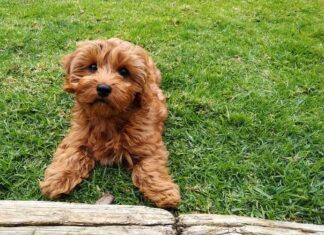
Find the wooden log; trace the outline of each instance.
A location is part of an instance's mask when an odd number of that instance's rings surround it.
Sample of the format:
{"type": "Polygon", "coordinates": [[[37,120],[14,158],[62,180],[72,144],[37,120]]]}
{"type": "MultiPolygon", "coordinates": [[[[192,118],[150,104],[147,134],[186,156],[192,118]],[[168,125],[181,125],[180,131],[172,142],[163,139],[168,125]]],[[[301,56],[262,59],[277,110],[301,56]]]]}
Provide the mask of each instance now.
{"type": "Polygon", "coordinates": [[[217,234],[236,235],[241,235],[245,234],[252,235],[283,235],[281,234],[290,235],[324,235],[324,226],[321,225],[305,224],[290,222],[273,221],[261,219],[237,216],[216,215],[208,214],[187,214],[185,215],[180,215],[179,217],[177,226],[183,235],[217,234]]]}
{"type": "Polygon", "coordinates": [[[20,234],[28,235],[35,234],[41,235],[86,234],[162,234],[182,234],[187,235],[210,234],[245,235],[279,235],[283,234],[288,235],[324,235],[324,225],[303,224],[290,222],[273,221],[246,217],[204,214],[180,215],[176,221],[172,214],[167,211],[161,209],[138,206],[100,205],[96,205],[54,202],[28,201],[0,201],[0,235],[9,234],[15,235],[20,234]]]}
{"type": "Polygon", "coordinates": [[[40,225],[83,225],[87,226],[96,225],[139,225],[143,226],[162,225],[173,225],[175,220],[172,214],[165,210],[154,208],[150,208],[142,206],[131,206],[109,205],[94,205],[57,202],[31,201],[0,201],[0,226],[13,226],[17,225],[21,226],[40,225]]]}
{"type": "Polygon", "coordinates": [[[101,226],[97,227],[77,226],[34,226],[12,227],[0,227],[0,235],[61,235],[106,235],[113,234],[124,235],[128,234],[141,235],[171,235],[176,234],[170,225],[166,225],[164,226],[101,226]]]}

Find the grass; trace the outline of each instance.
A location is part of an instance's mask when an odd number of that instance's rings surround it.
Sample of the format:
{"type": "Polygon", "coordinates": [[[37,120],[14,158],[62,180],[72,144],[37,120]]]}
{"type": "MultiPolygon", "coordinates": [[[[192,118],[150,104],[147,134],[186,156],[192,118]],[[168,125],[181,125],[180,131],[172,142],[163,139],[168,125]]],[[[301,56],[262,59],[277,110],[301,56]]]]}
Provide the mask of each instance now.
{"type": "MultiPolygon", "coordinates": [[[[69,128],[70,110],[73,104],[73,98],[62,91],[63,70],[59,62],[61,57],[74,49],[77,41],[87,39],[119,37],[141,45],[149,51],[163,73],[163,89],[168,97],[169,117],[165,130],[165,141],[170,152],[170,166],[172,174],[181,189],[183,201],[176,213],[191,213],[195,212],[244,215],[270,219],[294,221],[320,224],[324,224],[324,109],[324,23],[324,1],[224,1],[54,1],[16,1],[0,0],[0,169],[0,199],[29,200],[43,200],[38,185],[56,147],[69,128]]],[[[132,184],[129,173],[121,167],[105,168],[97,166],[88,180],[85,180],[71,195],[62,200],[93,203],[106,191],[113,192],[117,204],[150,205],[132,184]]]]}

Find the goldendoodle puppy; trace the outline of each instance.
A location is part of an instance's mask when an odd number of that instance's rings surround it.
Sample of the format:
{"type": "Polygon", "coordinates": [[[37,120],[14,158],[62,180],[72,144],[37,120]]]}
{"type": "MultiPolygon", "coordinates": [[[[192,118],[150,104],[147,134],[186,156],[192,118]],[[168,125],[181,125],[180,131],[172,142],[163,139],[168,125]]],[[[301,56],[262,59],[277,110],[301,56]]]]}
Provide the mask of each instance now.
{"type": "Polygon", "coordinates": [[[164,122],[167,116],[165,98],[159,86],[161,78],[160,73],[152,59],[143,48],[116,38],[106,40],[87,41],[79,43],[78,48],[72,53],[64,57],[63,62],[66,73],[64,84],[64,90],[75,94],[76,103],[72,114],[72,126],[69,133],[59,145],[51,165],[46,169],[44,181],[40,183],[42,193],[52,199],[58,198],[61,194],[67,194],[78,184],[89,175],[89,171],[95,166],[95,161],[99,161],[103,165],[111,165],[115,163],[125,163],[132,172],[132,178],[133,182],[145,196],[159,207],[177,207],[180,201],[179,188],[172,180],[168,172],[167,163],[168,153],[162,139],[162,134],[164,122]]]}

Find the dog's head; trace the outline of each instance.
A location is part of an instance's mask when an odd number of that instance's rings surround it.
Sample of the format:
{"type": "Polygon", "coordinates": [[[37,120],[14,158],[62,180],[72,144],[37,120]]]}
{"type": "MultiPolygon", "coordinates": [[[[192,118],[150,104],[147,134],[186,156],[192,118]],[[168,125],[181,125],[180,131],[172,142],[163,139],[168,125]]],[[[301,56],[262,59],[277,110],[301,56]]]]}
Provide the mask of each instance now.
{"type": "Polygon", "coordinates": [[[75,93],[75,96],[78,103],[94,111],[98,114],[107,115],[113,115],[125,111],[134,105],[139,105],[149,98],[149,93],[150,84],[159,82],[159,72],[152,60],[144,49],[125,41],[115,38],[107,40],[97,40],[80,42],[77,49],[72,53],[64,57],[63,62],[66,73],[64,84],[64,90],[71,93],[75,93]]]}

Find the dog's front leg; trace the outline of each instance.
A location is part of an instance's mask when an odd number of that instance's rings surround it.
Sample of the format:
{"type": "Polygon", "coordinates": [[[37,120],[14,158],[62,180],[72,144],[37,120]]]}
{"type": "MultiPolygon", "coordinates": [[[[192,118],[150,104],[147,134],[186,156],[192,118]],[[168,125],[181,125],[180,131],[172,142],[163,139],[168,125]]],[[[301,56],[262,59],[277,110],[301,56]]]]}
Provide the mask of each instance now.
{"type": "Polygon", "coordinates": [[[77,138],[81,137],[76,133],[70,132],[70,134],[64,138],[62,142],[59,146],[54,156],[53,162],[49,166],[46,170],[44,180],[40,184],[41,189],[42,193],[51,199],[57,198],[63,194],[67,194],[78,184],[83,180],[81,179],[87,178],[91,169],[93,169],[95,162],[93,158],[87,154],[86,150],[82,145],[80,139],[77,138]]]}
{"type": "MultiPolygon", "coordinates": [[[[179,187],[173,182],[171,177],[169,174],[167,166],[167,159],[168,153],[163,143],[158,148],[153,154],[149,156],[145,156],[134,166],[132,174],[132,178],[133,182],[145,196],[159,207],[164,208],[176,208],[180,202],[180,196],[179,187]]],[[[151,147],[146,149],[152,149],[151,147]]],[[[145,151],[147,155],[147,151],[145,151]]]]}

